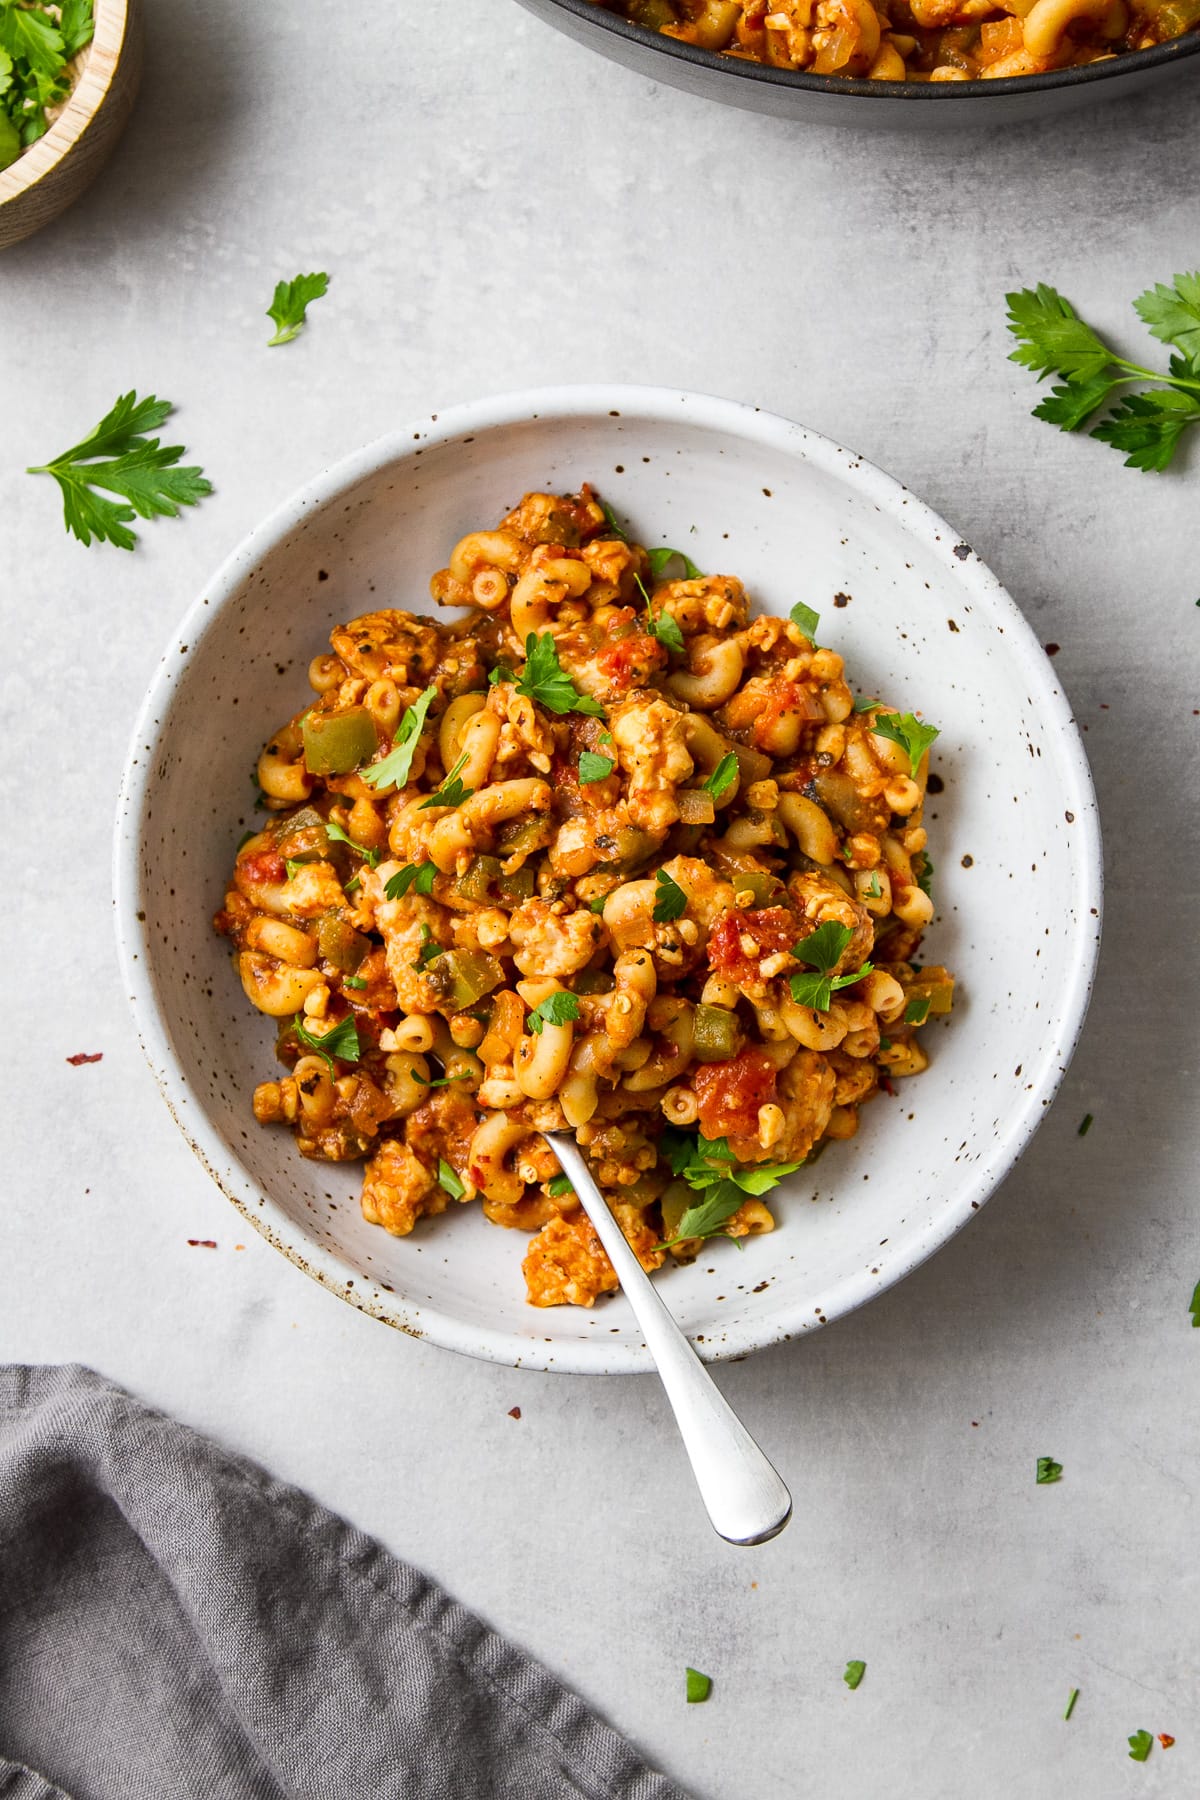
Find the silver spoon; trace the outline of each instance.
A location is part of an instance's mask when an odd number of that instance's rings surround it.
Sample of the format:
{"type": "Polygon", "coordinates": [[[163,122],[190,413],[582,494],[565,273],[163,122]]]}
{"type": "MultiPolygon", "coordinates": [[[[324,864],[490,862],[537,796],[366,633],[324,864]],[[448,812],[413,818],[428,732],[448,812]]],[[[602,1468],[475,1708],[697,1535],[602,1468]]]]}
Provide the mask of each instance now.
{"type": "Polygon", "coordinates": [[[653,1357],[675,1417],[705,1507],[716,1533],[732,1544],[751,1545],[767,1541],[782,1531],[792,1513],[790,1492],[766,1456],[726,1402],[683,1332],[673,1319],[612,1214],[573,1138],[554,1133],[543,1135],[572,1184],[612,1264],[653,1357]]]}

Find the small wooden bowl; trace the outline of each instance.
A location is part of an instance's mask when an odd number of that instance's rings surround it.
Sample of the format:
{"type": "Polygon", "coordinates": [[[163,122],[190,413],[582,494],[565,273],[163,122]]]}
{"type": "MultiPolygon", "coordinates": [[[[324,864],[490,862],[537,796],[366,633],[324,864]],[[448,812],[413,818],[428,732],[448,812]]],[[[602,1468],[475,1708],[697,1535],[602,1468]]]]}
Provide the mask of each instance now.
{"type": "Polygon", "coordinates": [[[23,239],[59,215],[88,187],[108,158],[128,121],[140,82],[142,67],[142,27],[141,0],[94,0],[94,40],[80,55],[81,75],[49,131],[0,174],[0,250],[23,239]]]}

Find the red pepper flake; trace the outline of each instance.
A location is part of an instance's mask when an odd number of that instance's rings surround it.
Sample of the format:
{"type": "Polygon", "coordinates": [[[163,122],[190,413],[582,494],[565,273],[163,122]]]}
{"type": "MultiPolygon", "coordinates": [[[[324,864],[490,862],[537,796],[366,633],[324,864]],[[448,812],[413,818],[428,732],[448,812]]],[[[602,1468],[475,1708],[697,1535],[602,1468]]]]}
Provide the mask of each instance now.
{"type": "Polygon", "coordinates": [[[1168,1734],[1158,1734],[1158,1741],[1164,1750],[1173,1746],[1176,1741],[1174,1737],[1168,1734]]]}
{"type": "Polygon", "coordinates": [[[218,1247],[216,1240],[206,1240],[188,1239],[187,1244],[191,1247],[202,1247],[214,1249],[218,1247]]]}
{"type": "Polygon", "coordinates": [[[97,1063],[102,1060],[103,1053],[76,1053],[66,1058],[67,1063],[76,1067],[97,1063]]]}
{"type": "Polygon", "coordinates": [[[519,1421],[522,1416],[521,1409],[519,1406],[515,1406],[509,1410],[508,1416],[519,1421]]]}

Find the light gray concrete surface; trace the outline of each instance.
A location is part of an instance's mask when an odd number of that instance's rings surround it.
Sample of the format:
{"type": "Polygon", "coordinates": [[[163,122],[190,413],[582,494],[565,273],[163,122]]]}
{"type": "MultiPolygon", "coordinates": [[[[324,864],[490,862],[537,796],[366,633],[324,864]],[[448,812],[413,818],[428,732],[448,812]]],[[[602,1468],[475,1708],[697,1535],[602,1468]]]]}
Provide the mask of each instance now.
{"type": "Polygon", "coordinates": [[[8,649],[3,661],[7,1077],[0,1356],[88,1362],[320,1495],[540,1656],[701,1800],[944,1800],[1200,1792],[1197,1370],[1200,1346],[1185,1305],[1200,1269],[1195,1203],[1197,632],[1200,469],[1152,478],[1030,419],[1033,382],[1006,361],[1003,291],[1044,278],[1125,342],[1144,343],[1127,302],[1148,283],[1199,263],[1195,88],[1014,134],[927,140],[804,130],[693,102],[590,57],[501,0],[460,0],[455,8],[155,2],[145,92],[126,141],[91,197],[0,263],[0,574],[8,649]],[[163,643],[205,576],[263,514],[326,463],[409,417],[489,390],[591,377],[703,387],[788,413],[873,457],[943,512],[1003,577],[1057,657],[1086,733],[1107,828],[1108,930],[1092,1017],[1063,1093],[1023,1163],[968,1231],[903,1286],[828,1332],[727,1369],[720,1379],[793,1484],[797,1517],[782,1539],[756,1552],[727,1549],[708,1535],[656,1384],[506,1373],[393,1335],[310,1284],[242,1226],[177,1136],[139,1054],[116,974],[107,868],[114,800],[132,716],[163,643]],[[135,556],[67,541],[52,486],[21,472],[78,437],[124,387],[173,396],[178,430],[219,490],[186,521],[149,526],[135,556]],[[300,344],[268,353],[263,313],[276,278],[313,266],[333,279],[300,344]],[[1178,1737],[1143,1768],[1126,1760],[1126,1735],[1141,1727],[1178,1737]],[[707,1707],[684,1706],[685,1663],[715,1676],[707,1707]],[[1066,1466],[1058,1487],[1034,1485],[1035,1458],[1050,1453],[1066,1466]],[[856,1694],[840,1678],[849,1657],[869,1664],[856,1694]]]}

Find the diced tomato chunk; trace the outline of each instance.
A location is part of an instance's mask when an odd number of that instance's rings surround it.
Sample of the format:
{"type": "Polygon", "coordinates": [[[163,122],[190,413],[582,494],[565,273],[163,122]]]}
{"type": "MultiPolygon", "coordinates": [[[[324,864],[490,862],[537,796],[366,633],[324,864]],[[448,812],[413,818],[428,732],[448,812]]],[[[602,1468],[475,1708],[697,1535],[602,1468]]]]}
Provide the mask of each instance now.
{"type": "Polygon", "coordinates": [[[812,722],[825,716],[810,689],[793,682],[781,681],[772,685],[763,705],[753,722],[752,735],[755,743],[763,747],[771,746],[774,729],[784,715],[797,715],[812,722]]]}
{"type": "Polygon", "coordinates": [[[645,685],[651,674],[666,664],[666,654],[656,639],[645,633],[636,633],[616,640],[598,651],[594,660],[612,688],[618,692],[645,685]]]}
{"type": "Polygon", "coordinates": [[[769,1055],[762,1048],[751,1047],[725,1062],[702,1065],[692,1073],[692,1084],[698,1098],[700,1129],[706,1138],[754,1139],[757,1134],[759,1108],[776,1099],[776,1069],[769,1055]]]}
{"type": "Polygon", "coordinates": [[[287,873],[284,860],[275,850],[263,850],[251,854],[242,859],[238,865],[238,874],[251,884],[275,884],[283,882],[287,873]]]}
{"type": "Polygon", "coordinates": [[[770,907],[751,911],[735,910],[724,915],[710,934],[708,946],[709,962],[713,972],[741,987],[761,981],[760,963],[763,958],[790,949],[805,934],[793,913],[784,907],[770,907]],[[750,942],[757,946],[753,955],[746,947],[750,942]]]}

